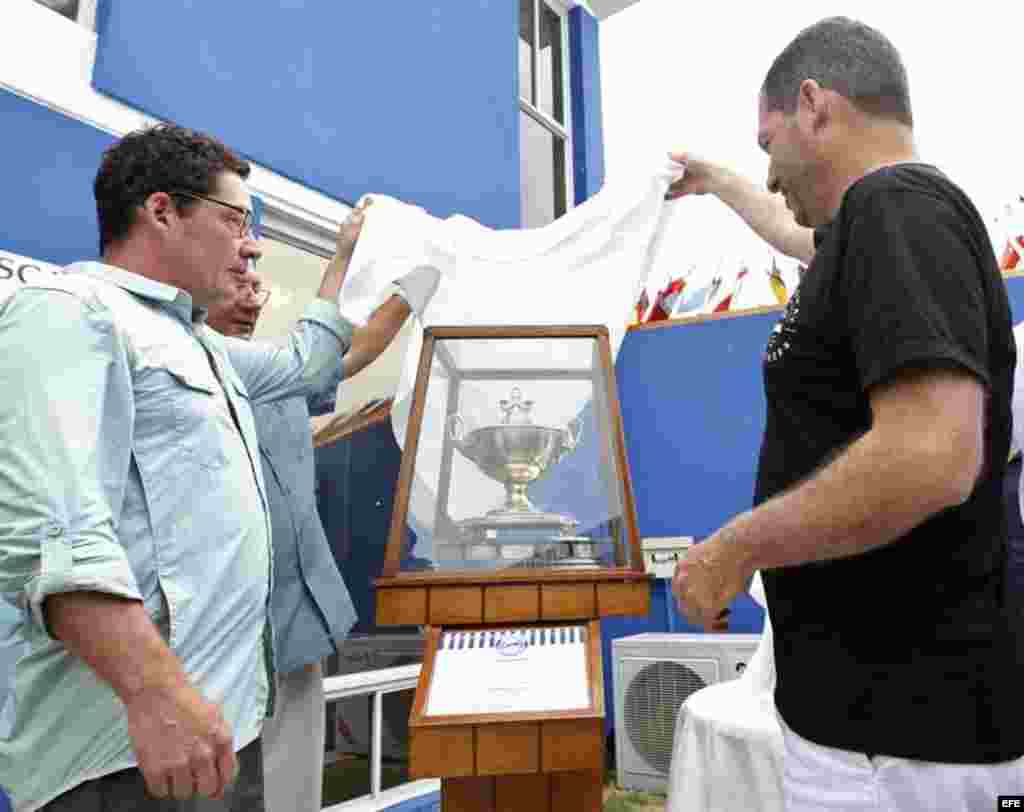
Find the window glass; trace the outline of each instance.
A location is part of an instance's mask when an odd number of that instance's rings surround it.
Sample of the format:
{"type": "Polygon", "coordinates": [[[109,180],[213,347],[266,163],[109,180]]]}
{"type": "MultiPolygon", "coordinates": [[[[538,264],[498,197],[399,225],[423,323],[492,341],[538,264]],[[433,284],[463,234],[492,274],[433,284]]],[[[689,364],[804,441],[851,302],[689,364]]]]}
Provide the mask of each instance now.
{"type": "Polygon", "coordinates": [[[540,30],[537,65],[537,107],[552,117],[561,124],[565,124],[564,101],[562,47],[562,18],[545,4],[541,3],[540,10],[540,30]]]}
{"type": "Polygon", "coordinates": [[[526,113],[520,112],[520,139],[522,190],[521,199],[521,227],[532,228],[548,224],[566,212],[565,153],[565,142],[526,113]]]}
{"type": "MultiPolygon", "coordinates": [[[[327,706],[326,752],[322,803],[325,808],[370,794],[371,790],[371,751],[373,694],[344,698],[327,706]]],[[[386,790],[409,781],[408,766],[408,723],[415,692],[409,689],[382,695],[381,778],[381,789],[386,790]]]]}
{"type": "Polygon", "coordinates": [[[256,264],[256,270],[262,276],[264,285],[272,292],[260,315],[254,334],[255,339],[277,340],[286,336],[305,308],[316,296],[327,263],[326,259],[275,239],[263,237],[259,243],[264,255],[256,264]]]}
{"type": "Polygon", "coordinates": [[[519,93],[520,97],[532,103],[534,99],[532,84],[533,80],[533,67],[535,35],[534,28],[534,0],[520,0],[519,47],[519,93]]]}
{"type": "Polygon", "coordinates": [[[567,91],[565,79],[565,16],[543,0],[520,0],[520,135],[521,227],[530,228],[544,226],[566,212],[569,203],[571,185],[568,174],[570,157],[567,91]]]}

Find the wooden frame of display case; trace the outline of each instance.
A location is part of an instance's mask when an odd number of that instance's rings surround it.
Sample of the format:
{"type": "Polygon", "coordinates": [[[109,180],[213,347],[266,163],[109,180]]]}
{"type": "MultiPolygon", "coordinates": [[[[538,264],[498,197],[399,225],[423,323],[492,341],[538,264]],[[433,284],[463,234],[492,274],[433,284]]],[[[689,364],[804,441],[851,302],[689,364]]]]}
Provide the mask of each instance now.
{"type": "MultiPolygon", "coordinates": [[[[398,481],[382,577],[376,579],[376,625],[417,625],[426,627],[425,657],[410,722],[410,776],[442,778],[442,812],[495,812],[530,808],[534,812],[600,812],[604,765],[604,698],[599,617],[648,614],[651,577],[645,573],[607,328],[600,326],[431,327],[425,330],[398,481]],[[595,340],[595,369],[600,370],[605,385],[599,386],[593,369],[574,376],[594,381],[595,419],[605,422],[611,433],[599,448],[607,464],[611,453],[621,480],[621,537],[615,566],[591,570],[510,568],[502,571],[400,572],[400,560],[432,360],[436,355],[450,376],[448,413],[456,414],[458,387],[462,380],[574,377],[564,371],[484,369],[458,370],[439,340],[472,339],[590,338],[595,340]],[[500,624],[543,626],[569,621],[585,623],[588,630],[587,676],[592,705],[584,711],[567,709],[530,714],[490,714],[436,717],[425,716],[438,642],[445,631],[485,628],[500,624]]],[[[445,498],[451,473],[451,448],[442,453],[436,520],[447,521],[445,498]]]]}
{"type": "Polygon", "coordinates": [[[604,752],[602,735],[604,707],[600,626],[595,619],[586,622],[587,631],[586,672],[590,705],[584,709],[529,712],[427,716],[426,709],[434,674],[434,663],[442,632],[484,629],[488,626],[427,627],[423,665],[410,720],[410,776],[416,778],[443,775],[449,777],[492,777],[500,775],[529,775],[554,772],[600,770],[603,765],[604,752]]]}

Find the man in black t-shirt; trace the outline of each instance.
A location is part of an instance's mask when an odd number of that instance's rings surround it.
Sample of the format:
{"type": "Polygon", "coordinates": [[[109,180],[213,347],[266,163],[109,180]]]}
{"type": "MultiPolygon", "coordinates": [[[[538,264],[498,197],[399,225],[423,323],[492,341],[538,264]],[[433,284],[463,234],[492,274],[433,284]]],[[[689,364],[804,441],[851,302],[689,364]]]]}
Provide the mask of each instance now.
{"type": "Polygon", "coordinates": [[[879,32],[844,18],[829,18],[803,31],[774,62],[761,89],[758,142],[770,157],[768,190],[781,194],[799,226],[814,230],[815,257],[768,342],[763,363],[767,411],[753,507],[693,549],[677,569],[673,589],[688,617],[708,628],[721,628],[723,613],[756,570],[763,570],[774,634],[778,709],[786,747],[784,786],[788,810],[994,809],[996,795],[1024,791],[1024,641],[1005,604],[1006,528],[1000,493],[1010,440],[1010,404],[1015,353],[1005,288],[982,220],[965,194],[938,170],[917,160],[905,70],[895,47],[879,32]]]}

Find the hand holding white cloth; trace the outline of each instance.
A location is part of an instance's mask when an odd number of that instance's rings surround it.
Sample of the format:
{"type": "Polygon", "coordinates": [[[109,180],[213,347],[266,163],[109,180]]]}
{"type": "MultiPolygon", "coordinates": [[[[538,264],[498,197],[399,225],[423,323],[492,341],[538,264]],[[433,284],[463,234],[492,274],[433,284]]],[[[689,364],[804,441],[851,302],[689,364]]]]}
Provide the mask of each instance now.
{"type": "MultiPolygon", "coordinates": [[[[651,172],[634,174],[621,183],[608,183],[599,193],[547,226],[533,229],[494,230],[459,214],[442,220],[420,208],[383,195],[373,195],[374,204],[360,235],[338,300],[343,312],[372,312],[397,274],[428,267],[438,272],[434,294],[417,297],[421,279],[415,277],[402,286],[423,325],[607,325],[613,358],[625,333],[632,306],[653,267],[676,268],[679,257],[661,257],[659,238],[668,208],[665,196],[671,182],[682,176],[685,167],[662,159],[651,172]]],[[[412,392],[423,338],[417,332],[409,342],[392,409],[392,424],[399,446],[403,448],[412,392]]],[[[421,444],[417,459],[417,478],[437,483],[430,450],[421,444]]],[[[434,511],[427,504],[416,518],[425,528],[433,527],[434,511]]],[[[522,342],[523,368],[534,366],[530,342],[522,342]]],[[[548,416],[560,425],[573,414],[548,416]]],[[[412,514],[419,513],[414,491],[412,514]]]]}
{"type": "Polygon", "coordinates": [[[416,315],[422,318],[424,311],[437,290],[440,280],[440,273],[436,268],[426,265],[421,265],[395,281],[399,293],[405,300],[416,315]]]}

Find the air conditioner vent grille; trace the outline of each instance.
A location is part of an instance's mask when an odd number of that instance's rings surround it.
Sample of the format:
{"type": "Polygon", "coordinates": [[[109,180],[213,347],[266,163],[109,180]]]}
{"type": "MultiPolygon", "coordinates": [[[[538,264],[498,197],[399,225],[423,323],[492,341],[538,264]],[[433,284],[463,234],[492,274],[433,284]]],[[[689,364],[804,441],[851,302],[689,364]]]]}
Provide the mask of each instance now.
{"type": "Polygon", "coordinates": [[[706,679],[685,664],[672,661],[658,661],[643,665],[630,682],[625,695],[624,720],[627,733],[635,751],[656,771],[667,774],[670,765],[676,716],[680,707],[689,695],[707,685],[706,679]]]}

